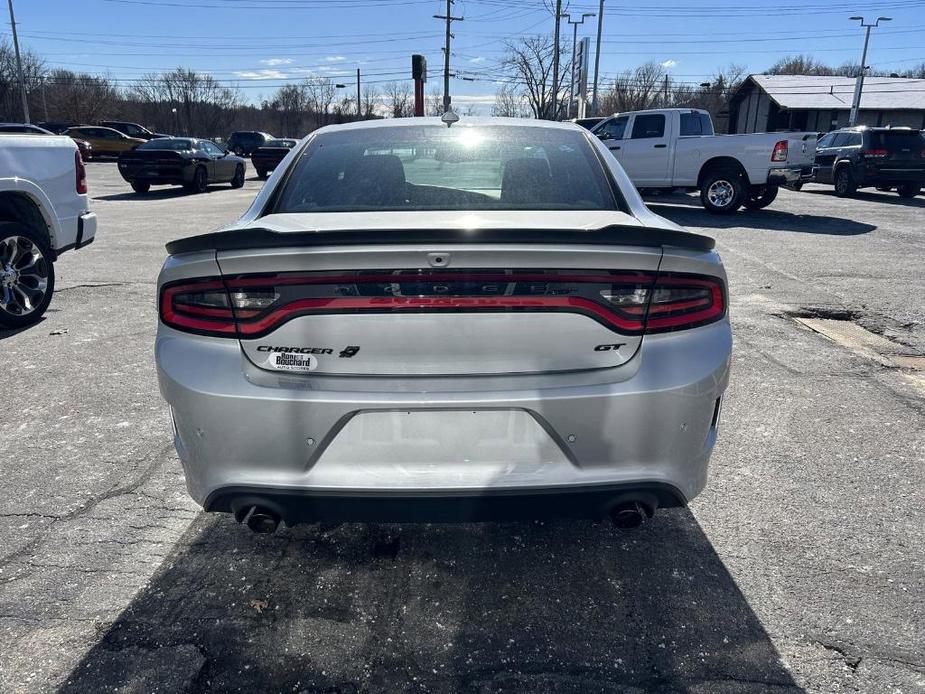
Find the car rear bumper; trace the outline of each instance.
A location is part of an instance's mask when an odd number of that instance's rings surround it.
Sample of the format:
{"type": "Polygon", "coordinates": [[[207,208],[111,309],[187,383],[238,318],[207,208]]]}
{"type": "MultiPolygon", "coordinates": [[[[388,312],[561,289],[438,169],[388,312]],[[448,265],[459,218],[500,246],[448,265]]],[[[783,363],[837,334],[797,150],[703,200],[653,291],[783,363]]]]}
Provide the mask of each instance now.
{"type": "Polygon", "coordinates": [[[810,181],[813,177],[813,168],[810,164],[805,166],[796,166],[777,169],[773,169],[769,172],[768,179],[768,183],[774,185],[784,185],[810,181]]]}
{"type": "Polygon", "coordinates": [[[886,166],[876,169],[863,171],[859,178],[859,185],[883,185],[907,183],[925,182],[925,168],[891,168],[886,166]]]}
{"type": "Polygon", "coordinates": [[[650,493],[658,488],[658,505],[684,503],[700,493],[706,482],[708,460],[716,439],[720,401],[728,380],[732,340],[728,320],[699,328],[646,337],[638,356],[622,367],[561,374],[454,378],[413,378],[313,377],[272,374],[256,368],[244,358],[237,341],[185,335],[160,326],[156,354],[161,391],[172,410],[176,446],[192,497],[208,510],[227,511],[248,498],[261,498],[279,507],[283,518],[310,519],[321,517],[394,518],[403,514],[453,517],[494,516],[505,509],[539,515],[544,506],[555,515],[593,515],[624,492],[650,493]]]}

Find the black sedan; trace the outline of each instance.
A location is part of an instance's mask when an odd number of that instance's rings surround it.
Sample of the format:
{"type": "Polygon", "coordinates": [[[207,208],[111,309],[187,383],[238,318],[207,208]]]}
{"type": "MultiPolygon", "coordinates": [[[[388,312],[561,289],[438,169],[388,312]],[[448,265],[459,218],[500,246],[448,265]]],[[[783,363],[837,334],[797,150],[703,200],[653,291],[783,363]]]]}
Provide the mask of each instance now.
{"type": "Polygon", "coordinates": [[[233,188],[242,188],[245,180],[246,163],[244,159],[225,151],[212,142],[194,138],[157,138],[149,141],[119,155],[118,166],[120,173],[137,193],[147,193],[151,185],[169,184],[182,185],[190,191],[197,193],[204,192],[210,183],[230,182],[233,188]]]}
{"type": "Polygon", "coordinates": [[[288,153],[293,148],[298,144],[298,140],[294,139],[275,139],[268,142],[254,151],[251,155],[251,160],[259,178],[264,179],[274,170],[288,153]]]}

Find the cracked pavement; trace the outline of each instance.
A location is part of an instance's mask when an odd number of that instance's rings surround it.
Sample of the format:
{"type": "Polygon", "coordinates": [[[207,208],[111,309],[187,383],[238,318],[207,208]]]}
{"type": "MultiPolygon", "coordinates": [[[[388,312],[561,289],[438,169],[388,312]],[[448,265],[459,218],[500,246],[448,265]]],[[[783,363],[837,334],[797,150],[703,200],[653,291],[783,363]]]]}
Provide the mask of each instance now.
{"type": "Polygon", "coordinates": [[[0,438],[0,692],[174,692],[243,691],[352,692],[922,692],[925,682],[925,374],[870,361],[796,323],[791,316],[846,316],[917,354],[925,353],[925,197],[905,202],[893,194],[865,193],[843,202],[819,185],[781,194],[769,210],[713,219],[685,195],[650,197],[654,211],[716,237],[729,273],[735,348],[733,374],[707,489],[688,509],[665,511],[637,532],[621,535],[606,524],[571,522],[448,525],[340,524],[298,526],[267,537],[253,535],[228,517],[202,514],[186,494],[153,368],[154,284],[167,240],[215,228],[242,213],[261,183],[253,179],[239,192],[220,185],[200,197],[169,189],[136,199],[109,162],[88,165],[99,229],[97,242],[57,263],[59,289],[45,320],[27,331],[0,332],[0,402],[8,403],[0,438]]]}

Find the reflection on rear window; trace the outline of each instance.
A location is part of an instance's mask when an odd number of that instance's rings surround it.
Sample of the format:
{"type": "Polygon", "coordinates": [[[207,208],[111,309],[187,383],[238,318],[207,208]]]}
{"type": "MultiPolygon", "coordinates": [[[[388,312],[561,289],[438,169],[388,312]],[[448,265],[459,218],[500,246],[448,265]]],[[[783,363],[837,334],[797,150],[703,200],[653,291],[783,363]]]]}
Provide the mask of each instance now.
{"type": "Polygon", "coordinates": [[[925,137],[919,131],[897,131],[887,132],[882,131],[870,133],[871,142],[870,147],[875,148],[888,149],[925,148],[925,137]]]}
{"type": "Polygon", "coordinates": [[[147,142],[138,146],[136,149],[143,150],[163,150],[184,151],[192,148],[190,140],[179,140],[159,138],[147,142]]]}
{"type": "Polygon", "coordinates": [[[616,209],[616,202],[600,163],[582,132],[536,127],[435,125],[416,127],[373,127],[318,135],[297,163],[280,196],[275,212],[510,209],[586,210],[616,209]]]}

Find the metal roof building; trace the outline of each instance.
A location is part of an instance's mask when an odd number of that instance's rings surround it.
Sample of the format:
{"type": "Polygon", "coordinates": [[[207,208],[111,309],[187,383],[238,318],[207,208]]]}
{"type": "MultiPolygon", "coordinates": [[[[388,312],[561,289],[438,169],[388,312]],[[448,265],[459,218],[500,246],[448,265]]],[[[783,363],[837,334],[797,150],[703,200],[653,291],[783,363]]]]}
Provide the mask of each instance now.
{"type": "MultiPolygon", "coordinates": [[[[838,76],[769,75],[751,75],[743,82],[730,101],[729,133],[768,132],[794,130],[823,132],[847,125],[855,87],[855,78],[838,76]]],[[[925,79],[867,77],[864,82],[858,124],[908,126],[925,129],[925,79]]]]}

